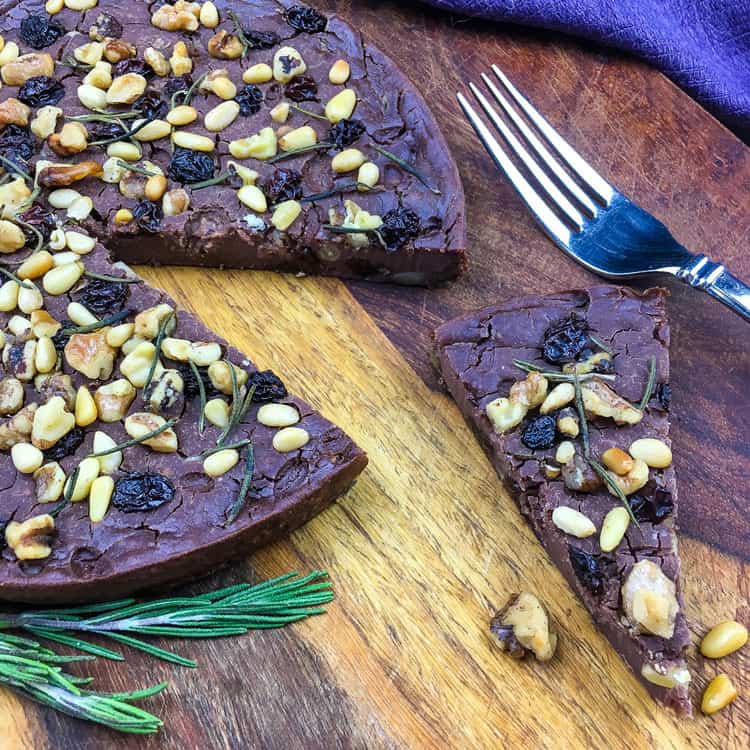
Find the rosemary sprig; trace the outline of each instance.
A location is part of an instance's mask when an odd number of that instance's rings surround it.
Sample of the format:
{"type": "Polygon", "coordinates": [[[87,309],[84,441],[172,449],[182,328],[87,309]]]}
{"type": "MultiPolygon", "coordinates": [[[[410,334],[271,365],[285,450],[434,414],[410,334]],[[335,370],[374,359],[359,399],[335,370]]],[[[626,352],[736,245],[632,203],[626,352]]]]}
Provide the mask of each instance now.
{"type": "Polygon", "coordinates": [[[387,245],[380,232],[376,229],[362,229],[354,227],[343,226],[339,225],[323,224],[320,228],[335,234],[363,234],[373,236],[375,237],[384,249],[387,249],[387,245]]]}
{"type": "Polygon", "coordinates": [[[299,105],[292,102],[288,102],[290,108],[295,110],[307,116],[320,120],[328,122],[328,118],[322,114],[313,112],[299,105]]]}
{"type": "Polygon", "coordinates": [[[252,46],[252,45],[245,34],[239,18],[235,12],[230,10],[228,14],[233,24],[233,31],[234,33],[240,41],[243,47],[241,58],[244,59],[247,55],[252,46]]]}
{"type": "Polygon", "coordinates": [[[34,234],[36,239],[36,244],[32,252],[32,254],[40,251],[45,246],[45,241],[41,232],[31,224],[21,219],[16,215],[13,220],[18,224],[34,234]]]}
{"type": "Polygon", "coordinates": [[[155,373],[157,365],[159,361],[161,345],[163,340],[166,335],[167,328],[169,324],[174,317],[174,310],[170,310],[168,314],[160,324],[154,344],[155,348],[154,355],[150,364],[145,383],[143,395],[145,401],[147,392],[149,391],[151,382],[155,373]]]}
{"type": "Polygon", "coordinates": [[[154,171],[138,165],[131,162],[128,162],[122,159],[117,159],[116,162],[119,166],[124,168],[129,171],[140,174],[150,177],[155,176],[160,173],[154,171]]]}
{"type": "Polygon", "coordinates": [[[223,450],[235,449],[238,450],[252,443],[251,439],[244,439],[237,442],[225,445],[209,448],[200,453],[200,457],[205,458],[223,450]]]}
{"type": "Polygon", "coordinates": [[[607,353],[611,355],[614,351],[602,341],[593,335],[589,333],[588,337],[591,342],[595,344],[598,348],[607,353]]]}
{"type": "Polygon", "coordinates": [[[236,374],[233,367],[230,362],[230,376],[232,379],[233,397],[232,406],[228,423],[218,438],[216,443],[217,447],[222,447],[233,431],[239,424],[247,413],[251,405],[256,388],[253,384],[245,394],[244,399],[241,399],[236,374]]]}
{"type": "Polygon", "coordinates": [[[142,443],[172,428],[178,422],[178,418],[172,418],[157,428],[137,438],[133,438],[123,442],[105,450],[100,451],[89,454],[87,457],[99,457],[117,452],[142,443]]]}
{"type": "Polygon", "coordinates": [[[325,142],[318,143],[298,148],[280,152],[266,160],[267,163],[271,164],[306,153],[318,150],[322,150],[331,148],[333,144],[325,142]]]}
{"type": "Polygon", "coordinates": [[[16,174],[22,177],[29,182],[33,182],[33,180],[29,173],[28,173],[20,167],[14,162],[0,155],[0,162],[10,174],[16,174]]]}
{"type": "Polygon", "coordinates": [[[145,118],[141,120],[129,130],[127,130],[121,134],[108,139],[99,140],[90,142],[88,146],[105,146],[112,143],[130,139],[148,124],[154,120],[145,118]]]}
{"type": "Polygon", "coordinates": [[[57,62],[57,64],[74,70],[89,72],[93,69],[93,65],[81,62],[70,55],[57,62]]]}
{"type": "Polygon", "coordinates": [[[189,105],[195,92],[202,83],[208,74],[209,71],[205,71],[188,89],[180,89],[173,94],[170,101],[170,108],[172,109],[177,106],[177,96],[183,96],[182,105],[189,105]]]}
{"type": "Polygon", "coordinates": [[[242,483],[237,497],[229,511],[226,520],[223,525],[228,526],[237,518],[243,507],[252,482],[255,464],[254,459],[254,449],[252,444],[249,444],[247,449],[245,470],[242,483]]]}
{"type": "Polygon", "coordinates": [[[63,329],[62,333],[71,335],[76,334],[80,334],[92,332],[106,326],[113,325],[120,322],[126,318],[131,314],[131,310],[124,310],[117,313],[90,324],[63,329]]]}
{"type": "Polygon", "coordinates": [[[114,283],[133,284],[138,284],[143,283],[143,280],[139,278],[114,276],[112,275],[103,274],[90,271],[85,271],[84,274],[87,277],[105,281],[114,283]]]}
{"type": "Polygon", "coordinates": [[[80,470],[80,466],[76,466],[64,488],[63,499],[58,503],[49,511],[49,515],[56,518],[60,511],[71,502],[71,498],[75,490],[80,470]]]}
{"type": "Polygon", "coordinates": [[[551,382],[575,382],[576,375],[580,382],[593,379],[614,380],[616,376],[612,374],[590,373],[565,373],[557,371],[547,370],[535,363],[524,360],[514,359],[513,364],[517,367],[527,372],[538,372],[551,382]]]}
{"type": "Polygon", "coordinates": [[[198,430],[200,435],[204,434],[205,426],[205,410],[207,401],[205,387],[203,380],[197,366],[191,359],[189,363],[191,370],[197,382],[199,392],[200,406],[200,412],[198,418],[198,430]]]}
{"type": "Polygon", "coordinates": [[[231,168],[214,177],[203,181],[190,184],[191,191],[199,190],[208,187],[220,184],[227,181],[233,177],[236,173],[234,169],[231,168]]]}
{"type": "Polygon", "coordinates": [[[627,511],[633,523],[639,528],[639,524],[627,498],[619,486],[610,472],[596,460],[592,458],[588,458],[588,462],[592,468],[619,499],[627,511]]]}
{"type": "Polygon", "coordinates": [[[391,152],[374,143],[368,144],[379,153],[384,156],[415,177],[431,192],[436,195],[441,195],[441,191],[431,186],[424,175],[412,165],[391,152]]]}
{"type": "Polygon", "coordinates": [[[33,282],[26,280],[21,279],[13,273],[3,266],[0,266],[0,274],[24,287],[29,288],[33,288],[33,282]]]}
{"type": "Polygon", "coordinates": [[[334,187],[326,191],[325,191],[300,198],[300,203],[311,202],[325,199],[341,193],[344,193],[356,190],[361,187],[366,188],[365,192],[370,192],[377,189],[363,183],[356,181],[352,181],[334,187]]]}
{"type": "Polygon", "coordinates": [[[656,357],[652,355],[650,359],[649,372],[648,378],[644,393],[638,406],[639,410],[644,411],[651,398],[656,378],[656,357]]]}
{"type": "Polygon", "coordinates": [[[580,382],[580,378],[577,373],[574,376],[575,403],[579,418],[579,424],[584,452],[584,456],[588,459],[590,455],[590,443],[588,426],[583,399],[582,391],[580,382]]]}
{"type": "Polygon", "coordinates": [[[141,116],[141,110],[133,110],[126,112],[100,112],[93,114],[88,114],[73,116],[66,116],[65,120],[77,122],[109,122],[115,120],[124,120],[133,119],[141,116]]]}

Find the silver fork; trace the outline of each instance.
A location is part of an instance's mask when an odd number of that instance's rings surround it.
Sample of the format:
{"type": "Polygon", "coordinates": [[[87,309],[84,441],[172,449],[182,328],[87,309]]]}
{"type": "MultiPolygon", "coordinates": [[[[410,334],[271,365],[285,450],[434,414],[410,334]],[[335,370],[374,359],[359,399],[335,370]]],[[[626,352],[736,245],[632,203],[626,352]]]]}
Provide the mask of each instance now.
{"type": "Polygon", "coordinates": [[[515,87],[498,67],[493,64],[492,69],[502,90],[485,73],[481,76],[486,87],[512,123],[520,137],[516,135],[477,86],[469,82],[469,87],[492,124],[531,175],[536,185],[528,181],[463,94],[457,93],[459,104],[494,162],[505,174],[531,212],[554,242],[572,257],[591,270],[609,279],[622,280],[658,273],[671,274],[693,287],[707,292],[750,322],[750,288],[717,263],[702,254],[693,254],[675,240],[665,225],[614,188],[575,151],[515,87]],[[523,112],[534,127],[529,126],[518,110],[523,112]],[[573,180],[563,163],[578,180],[573,180]],[[515,108],[507,95],[516,103],[515,108]]]}

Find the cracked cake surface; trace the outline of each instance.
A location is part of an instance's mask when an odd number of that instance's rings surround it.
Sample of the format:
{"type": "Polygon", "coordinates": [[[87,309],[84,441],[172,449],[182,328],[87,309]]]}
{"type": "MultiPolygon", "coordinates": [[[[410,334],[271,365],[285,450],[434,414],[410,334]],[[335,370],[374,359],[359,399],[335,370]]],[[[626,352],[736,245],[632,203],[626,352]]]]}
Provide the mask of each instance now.
{"type": "Polygon", "coordinates": [[[691,714],[685,654],[690,638],[682,610],[676,530],[676,486],[669,445],[669,333],[662,290],[652,289],[641,294],[620,287],[602,286],[584,290],[510,300],[446,323],[435,332],[435,343],[443,380],[542,544],[587,608],[599,628],[656,698],[683,715],[691,714]],[[647,404],[639,408],[648,389],[647,404]]]}
{"type": "MultiPolygon", "coordinates": [[[[434,284],[455,277],[464,267],[465,232],[462,189],[453,159],[423,98],[394,64],[339,17],[327,18],[294,2],[229,0],[210,3],[75,0],[50,17],[42,0],[0,0],[0,34],[6,40],[4,84],[0,90],[0,120],[24,131],[31,153],[25,159],[11,138],[4,147],[31,174],[37,161],[90,166],[80,182],[47,172],[37,181],[44,204],[55,189],[74,190],[94,203],[82,221],[123,262],[239,267],[332,275],[406,284],[434,284]],[[48,27],[22,27],[31,17],[48,27]]],[[[68,206],[71,197],[58,195],[53,201],[68,206]]]]}

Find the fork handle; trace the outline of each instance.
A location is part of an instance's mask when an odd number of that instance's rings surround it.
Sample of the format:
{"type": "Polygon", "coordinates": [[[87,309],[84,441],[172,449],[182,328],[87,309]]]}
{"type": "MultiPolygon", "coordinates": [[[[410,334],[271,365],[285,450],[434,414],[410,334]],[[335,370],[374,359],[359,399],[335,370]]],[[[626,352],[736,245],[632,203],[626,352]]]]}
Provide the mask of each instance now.
{"type": "Polygon", "coordinates": [[[750,288],[736,277],[726,270],[724,266],[712,261],[704,255],[696,255],[676,272],[676,276],[694,288],[701,289],[720,301],[746,320],[750,322],[750,288]]]}

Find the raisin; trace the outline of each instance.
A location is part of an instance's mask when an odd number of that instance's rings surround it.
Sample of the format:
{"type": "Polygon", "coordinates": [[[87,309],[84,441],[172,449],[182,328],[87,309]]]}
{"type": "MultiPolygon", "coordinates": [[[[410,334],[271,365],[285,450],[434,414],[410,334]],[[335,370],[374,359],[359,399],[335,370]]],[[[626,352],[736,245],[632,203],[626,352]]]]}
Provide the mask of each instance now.
{"type": "Polygon", "coordinates": [[[121,311],[130,296],[129,284],[112,282],[94,278],[88,280],[87,284],[81,295],[77,300],[93,313],[100,316],[109,315],[121,311]]]}
{"type": "Polygon", "coordinates": [[[37,14],[27,16],[21,23],[19,29],[19,36],[24,43],[36,50],[45,48],[53,44],[66,33],[65,29],[57,22],[45,15],[37,14]]]}
{"type": "Polygon", "coordinates": [[[295,102],[312,101],[318,101],[318,92],[317,85],[311,77],[304,75],[293,78],[285,87],[285,96],[289,99],[295,102]]]}
{"type": "Polygon", "coordinates": [[[281,380],[271,370],[257,371],[249,375],[247,387],[255,386],[255,390],[252,401],[256,403],[284,399],[287,395],[287,390],[281,380]]]}
{"type": "Polygon", "coordinates": [[[302,176],[297,170],[291,169],[276,169],[272,176],[263,183],[263,190],[267,198],[272,205],[288,200],[296,200],[302,197],[302,188],[301,184],[302,176]]]}
{"type": "Polygon", "coordinates": [[[323,14],[312,8],[300,5],[295,5],[285,11],[284,16],[287,23],[298,32],[315,33],[324,31],[327,25],[327,19],[323,14]]]}
{"type": "Polygon", "coordinates": [[[574,314],[570,314],[566,317],[551,323],[544,332],[542,348],[544,359],[553,364],[573,362],[588,347],[588,326],[585,320],[574,314]]]}
{"type": "Polygon", "coordinates": [[[52,341],[56,350],[62,352],[69,340],[72,334],[65,332],[67,330],[75,327],[75,323],[66,318],[59,322],[61,326],[57,333],[52,336],[52,341]]]}
{"type": "Polygon", "coordinates": [[[161,205],[155,202],[147,200],[142,200],[137,203],[132,212],[138,226],[145,231],[151,233],[157,232],[164,215],[161,205]]]}
{"type": "MultiPolygon", "coordinates": [[[[179,372],[183,380],[183,393],[186,400],[191,400],[200,394],[199,385],[192,368],[189,363],[181,362],[177,362],[174,366],[179,372]]],[[[202,381],[207,398],[224,395],[215,389],[208,375],[207,367],[197,367],[198,371],[202,381]]]]}
{"type": "Polygon", "coordinates": [[[378,230],[389,251],[393,252],[399,249],[410,240],[416,238],[420,232],[420,224],[418,216],[413,210],[401,207],[387,212],[383,217],[383,222],[378,230]]]}
{"type": "Polygon", "coordinates": [[[662,411],[667,412],[669,411],[671,403],[671,394],[672,396],[671,386],[667,383],[658,383],[655,389],[655,397],[662,411]]]}
{"type": "Polygon", "coordinates": [[[64,86],[60,82],[53,78],[48,76],[34,76],[26,81],[20,88],[18,94],[18,99],[24,103],[31,107],[39,107],[49,105],[55,105],[65,96],[65,91],[64,86]]]}
{"type": "MultiPolygon", "coordinates": [[[[49,239],[52,232],[57,226],[56,218],[54,214],[41,206],[40,204],[35,203],[23,213],[21,217],[25,224],[37,230],[42,236],[46,243],[49,239]]],[[[27,241],[31,243],[37,241],[36,234],[25,226],[21,226],[27,238],[27,241]]]]}
{"type": "Polygon", "coordinates": [[[522,442],[531,450],[551,448],[554,443],[556,432],[556,422],[555,418],[549,415],[545,415],[532,419],[526,426],[521,437],[522,442]]]}
{"type": "Polygon", "coordinates": [[[569,545],[569,558],[574,571],[580,582],[594,594],[601,595],[604,591],[605,581],[616,573],[616,565],[613,559],[605,555],[593,555],[579,548],[569,545]]]}
{"type": "Polygon", "coordinates": [[[155,74],[153,68],[143,61],[136,58],[126,58],[115,63],[112,67],[111,73],[113,78],[132,73],[138,74],[147,79],[153,78],[155,74]]]}
{"type": "Polygon", "coordinates": [[[174,150],[168,173],[174,181],[190,184],[210,179],[214,176],[215,167],[213,158],[205,153],[179,147],[174,150]]]}
{"type": "Polygon", "coordinates": [[[10,124],[0,131],[0,152],[5,159],[12,162],[23,169],[25,164],[35,153],[35,144],[33,136],[29,130],[21,126],[14,124],[10,124]]]}
{"type": "Polygon", "coordinates": [[[264,50],[272,48],[280,43],[280,37],[274,32],[269,32],[257,30],[252,30],[244,29],[243,34],[247,42],[248,49],[264,50]]]}
{"type": "Polygon", "coordinates": [[[166,82],[163,89],[163,93],[165,97],[170,98],[179,91],[187,91],[192,86],[193,82],[192,76],[189,74],[182,74],[184,75],[170,77],[166,82]]]}
{"type": "Polygon", "coordinates": [[[88,129],[90,141],[106,141],[122,137],[128,132],[124,125],[118,122],[110,121],[105,122],[97,122],[91,123],[88,129]]]}
{"type": "Polygon", "coordinates": [[[148,120],[163,119],[169,110],[168,104],[155,92],[149,90],[133,103],[133,109],[140,111],[142,117],[148,120]]]}
{"type": "Polygon", "coordinates": [[[638,521],[647,521],[657,525],[673,512],[674,502],[672,494],[667,490],[657,485],[654,480],[650,480],[643,489],[629,498],[629,504],[633,513],[638,521]]]}
{"type": "Polygon", "coordinates": [[[53,446],[43,451],[45,461],[57,461],[70,455],[74,454],[84,441],[86,434],[85,430],[80,427],[75,427],[56,442],[53,446]]]}
{"type": "Polygon", "coordinates": [[[240,105],[240,115],[247,117],[256,114],[261,108],[264,98],[263,93],[259,87],[253,84],[247,84],[236,94],[235,101],[240,105]]]}
{"type": "Polygon", "coordinates": [[[366,129],[364,124],[360,120],[352,119],[342,119],[330,128],[327,140],[333,146],[338,149],[343,149],[352,145],[364,134],[366,129]]]}
{"type": "Polygon", "coordinates": [[[90,36],[97,41],[103,41],[107,38],[116,39],[121,39],[123,32],[123,28],[119,20],[108,13],[102,12],[96,17],[95,25],[90,28],[90,36]]]}
{"type": "Polygon", "coordinates": [[[116,481],[112,497],[112,504],[119,510],[126,513],[146,511],[155,509],[172,500],[175,493],[175,488],[171,481],[164,476],[154,472],[132,472],[116,481]]]}

